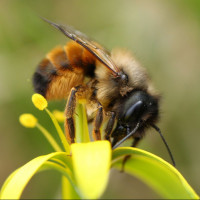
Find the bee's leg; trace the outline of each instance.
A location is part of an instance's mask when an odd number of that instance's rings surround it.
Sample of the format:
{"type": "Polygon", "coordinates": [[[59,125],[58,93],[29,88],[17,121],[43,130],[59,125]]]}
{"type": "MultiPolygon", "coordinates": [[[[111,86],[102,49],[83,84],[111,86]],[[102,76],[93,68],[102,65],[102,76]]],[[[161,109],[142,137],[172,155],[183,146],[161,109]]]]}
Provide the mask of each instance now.
{"type": "Polygon", "coordinates": [[[93,136],[94,140],[101,140],[101,136],[100,129],[103,119],[103,108],[99,103],[99,107],[97,111],[96,116],[94,120],[93,136]]]}
{"type": "Polygon", "coordinates": [[[112,141],[112,147],[114,147],[116,143],[120,140],[119,138],[115,136],[112,141]]]}
{"type": "Polygon", "coordinates": [[[73,87],[70,92],[68,100],[66,105],[65,112],[66,119],[65,120],[65,131],[67,139],[70,143],[74,143],[75,141],[75,129],[73,115],[75,110],[76,104],[76,94],[78,91],[80,87],[81,86],[76,86],[78,87],[73,87]]]}
{"type": "Polygon", "coordinates": [[[116,115],[115,112],[110,112],[111,114],[110,118],[107,124],[105,131],[105,139],[109,141],[110,141],[110,138],[111,134],[114,124],[116,115]]]}
{"type": "Polygon", "coordinates": [[[136,147],[141,139],[143,138],[140,137],[135,137],[131,146],[132,147],[136,147]]]}
{"type": "MultiPolygon", "coordinates": [[[[121,172],[124,172],[125,162],[126,164],[127,160],[131,158],[131,155],[127,155],[123,158],[121,172]]],[[[140,137],[136,137],[136,139],[135,137],[131,146],[132,147],[136,147],[141,139],[140,137]]]]}

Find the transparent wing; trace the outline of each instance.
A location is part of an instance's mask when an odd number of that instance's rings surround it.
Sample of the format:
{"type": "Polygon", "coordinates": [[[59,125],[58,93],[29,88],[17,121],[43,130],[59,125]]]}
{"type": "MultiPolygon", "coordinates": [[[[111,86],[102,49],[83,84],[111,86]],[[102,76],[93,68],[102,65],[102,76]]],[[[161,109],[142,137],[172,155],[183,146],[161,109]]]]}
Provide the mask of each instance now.
{"type": "Polygon", "coordinates": [[[108,52],[102,47],[97,43],[91,40],[84,34],[79,31],[73,29],[72,27],[64,25],[60,25],[52,22],[46,19],[42,18],[42,19],[50,24],[59,30],[65,35],[71,39],[75,41],[82,46],[92,53],[95,57],[109,69],[115,77],[119,76],[119,74],[120,70],[118,68],[112,60],[108,52]]]}

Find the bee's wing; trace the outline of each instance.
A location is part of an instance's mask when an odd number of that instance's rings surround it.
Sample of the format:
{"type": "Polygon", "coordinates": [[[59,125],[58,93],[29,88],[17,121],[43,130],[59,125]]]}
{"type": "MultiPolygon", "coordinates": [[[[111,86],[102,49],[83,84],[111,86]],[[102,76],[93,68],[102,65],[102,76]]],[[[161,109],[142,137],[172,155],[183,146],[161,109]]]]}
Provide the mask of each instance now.
{"type": "Polygon", "coordinates": [[[43,20],[47,22],[59,30],[65,35],[71,39],[75,41],[82,46],[92,53],[98,60],[102,63],[111,71],[114,76],[119,76],[119,70],[117,66],[115,64],[110,57],[109,53],[102,47],[97,43],[91,40],[84,34],[79,31],[75,30],[69,26],[65,26],[54,23],[48,20],[43,18],[43,20]]]}

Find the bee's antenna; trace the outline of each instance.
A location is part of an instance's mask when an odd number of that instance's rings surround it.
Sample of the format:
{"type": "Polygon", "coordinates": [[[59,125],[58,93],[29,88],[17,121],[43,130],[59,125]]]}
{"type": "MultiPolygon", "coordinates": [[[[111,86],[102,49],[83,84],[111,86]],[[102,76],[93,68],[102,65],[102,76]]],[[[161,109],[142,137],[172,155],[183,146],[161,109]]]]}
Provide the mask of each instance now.
{"type": "Polygon", "coordinates": [[[130,137],[136,132],[140,125],[140,123],[138,122],[132,132],[131,132],[117,143],[111,148],[114,150],[116,148],[127,139],[130,137]]]}
{"type": "Polygon", "coordinates": [[[173,164],[174,167],[175,165],[175,161],[169,147],[164,137],[161,132],[161,131],[156,125],[152,124],[151,125],[160,135],[162,139],[162,140],[164,143],[167,149],[173,164]]]}

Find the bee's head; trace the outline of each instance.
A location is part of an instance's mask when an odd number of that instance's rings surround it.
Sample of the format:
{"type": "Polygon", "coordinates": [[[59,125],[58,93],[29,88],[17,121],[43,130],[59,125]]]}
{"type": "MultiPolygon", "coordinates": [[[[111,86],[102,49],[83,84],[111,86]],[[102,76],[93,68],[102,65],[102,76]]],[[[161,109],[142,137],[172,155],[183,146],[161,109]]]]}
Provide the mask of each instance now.
{"type": "Polygon", "coordinates": [[[114,139],[112,143],[113,149],[117,148],[120,144],[130,137],[135,135],[136,133],[136,137],[141,137],[145,128],[150,126],[156,130],[160,135],[167,149],[172,161],[172,162],[175,167],[175,162],[171,152],[167,143],[162,134],[160,130],[155,124],[155,123],[158,119],[159,111],[159,98],[154,96],[152,96],[147,93],[143,91],[132,91],[127,97],[123,99],[121,109],[119,113],[117,125],[112,135],[114,139]]]}
{"type": "Polygon", "coordinates": [[[119,118],[118,122],[116,129],[118,129],[117,127],[123,127],[125,132],[126,130],[124,129],[129,128],[131,130],[135,127],[137,123],[140,123],[140,127],[137,131],[143,131],[145,127],[148,127],[148,125],[153,124],[157,121],[159,113],[159,105],[158,98],[154,97],[143,91],[132,91],[129,95],[125,97],[121,103],[121,109],[119,113],[119,118]]]}

